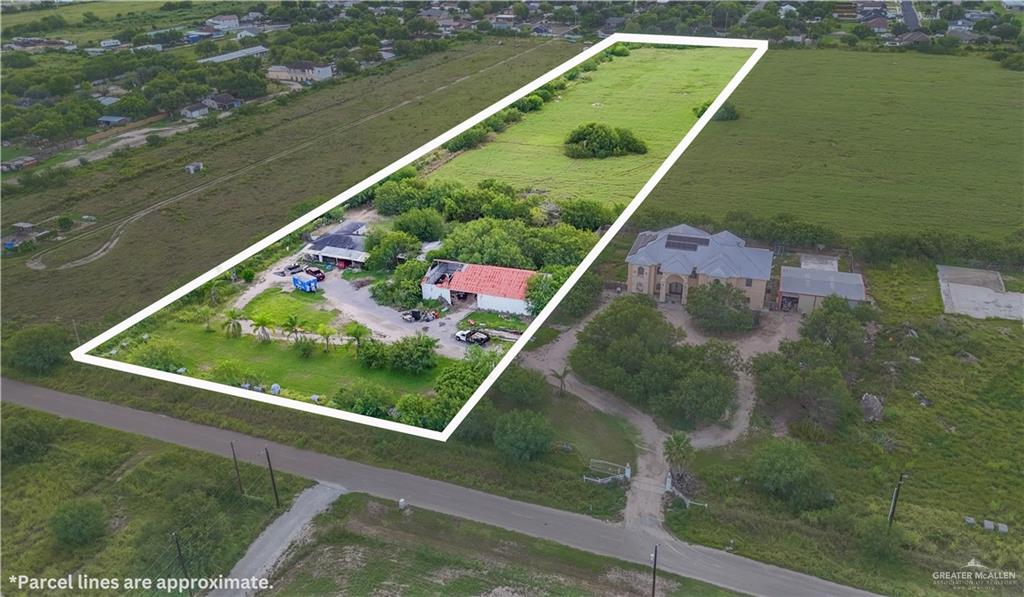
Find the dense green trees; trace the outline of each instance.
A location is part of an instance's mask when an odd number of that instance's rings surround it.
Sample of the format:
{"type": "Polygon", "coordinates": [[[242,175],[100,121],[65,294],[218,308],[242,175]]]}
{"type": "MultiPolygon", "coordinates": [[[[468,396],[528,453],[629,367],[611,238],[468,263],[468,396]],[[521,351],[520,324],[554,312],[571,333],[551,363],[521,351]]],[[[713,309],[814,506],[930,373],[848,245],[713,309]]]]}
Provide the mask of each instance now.
{"type": "Polygon", "coordinates": [[[849,393],[841,373],[835,354],[824,344],[808,340],[782,342],[778,352],[759,354],[753,358],[752,364],[757,386],[757,395],[762,404],[775,409],[791,403],[798,405],[809,422],[823,429],[833,429],[837,425],[845,404],[849,402],[849,393]]]}
{"type": "Polygon", "coordinates": [[[409,258],[414,257],[418,254],[421,244],[417,238],[405,232],[395,230],[386,232],[373,231],[367,237],[365,248],[369,254],[366,264],[367,268],[377,271],[391,271],[399,264],[403,257],[409,258]]]}
{"type": "Polygon", "coordinates": [[[525,408],[534,407],[548,400],[551,395],[551,387],[547,382],[542,373],[532,369],[528,369],[518,365],[512,365],[505,370],[493,387],[496,395],[512,406],[525,408]]]}
{"type": "Polygon", "coordinates": [[[602,226],[611,224],[621,209],[607,205],[598,201],[586,199],[568,199],[559,202],[560,216],[561,221],[577,228],[588,230],[596,230],[602,226]]]}
{"type": "Polygon", "coordinates": [[[736,391],[736,374],[739,358],[733,346],[723,342],[711,341],[699,346],[677,345],[682,333],[666,320],[648,296],[628,295],[617,299],[592,320],[578,335],[577,345],[569,356],[573,369],[583,379],[653,411],[665,418],[683,424],[717,421],[733,407],[736,391]]]}
{"type": "Polygon", "coordinates": [[[518,220],[500,220],[492,218],[483,218],[454,226],[447,236],[444,244],[438,252],[438,257],[468,262],[531,269],[540,269],[550,265],[577,265],[589,251],[597,239],[592,232],[580,230],[566,224],[547,227],[531,227],[518,220]]]}
{"type": "Polygon", "coordinates": [[[412,309],[422,302],[421,281],[429,266],[428,262],[416,260],[410,260],[397,266],[389,278],[376,282],[370,289],[371,296],[380,304],[392,306],[402,309],[412,309]]]}
{"type": "Polygon", "coordinates": [[[415,208],[398,215],[393,222],[393,230],[405,232],[424,242],[440,240],[445,228],[444,219],[441,213],[434,209],[428,208],[415,208]]]}
{"type": "Polygon", "coordinates": [[[391,343],[387,343],[372,339],[363,341],[356,357],[365,368],[383,368],[415,374],[421,373],[436,366],[437,362],[436,352],[437,340],[422,334],[412,335],[391,343]]]}
{"type": "Polygon", "coordinates": [[[15,418],[4,424],[0,438],[2,449],[0,449],[0,458],[7,464],[19,463],[31,461],[45,454],[49,448],[51,432],[49,428],[30,418],[15,418]]]}
{"type": "Polygon", "coordinates": [[[834,295],[825,299],[820,306],[806,317],[800,331],[802,337],[822,343],[830,347],[840,363],[846,362],[851,357],[863,357],[866,352],[866,334],[863,323],[874,317],[873,308],[866,304],[852,309],[846,300],[834,295]]]}
{"type": "Polygon", "coordinates": [[[647,144],[635,136],[630,130],[622,128],[614,128],[598,123],[589,123],[576,127],[567,137],[564,146],[565,155],[572,158],[603,158],[633,154],[643,154],[647,152],[647,144]]]}
{"type": "Polygon", "coordinates": [[[756,323],[755,314],[752,310],[746,293],[735,287],[716,280],[709,284],[699,285],[690,289],[687,298],[686,309],[696,326],[703,331],[713,333],[742,332],[754,329],[756,323]]]}

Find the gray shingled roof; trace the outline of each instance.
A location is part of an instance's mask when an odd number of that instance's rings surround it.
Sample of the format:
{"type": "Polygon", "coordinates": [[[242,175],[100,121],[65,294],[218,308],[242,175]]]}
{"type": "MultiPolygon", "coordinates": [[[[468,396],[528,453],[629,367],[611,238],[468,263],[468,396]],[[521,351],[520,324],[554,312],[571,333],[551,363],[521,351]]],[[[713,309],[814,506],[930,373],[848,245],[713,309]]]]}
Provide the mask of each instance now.
{"type": "Polygon", "coordinates": [[[866,296],[863,279],[860,274],[784,266],[781,269],[781,278],[780,291],[785,294],[798,294],[825,297],[835,294],[845,299],[861,301],[865,300],[866,296]]]}
{"type": "Polygon", "coordinates": [[[771,250],[746,247],[744,240],[727,231],[712,234],[685,224],[654,232],[650,231],[639,233],[626,259],[628,263],[635,265],[660,266],[662,272],[689,275],[693,272],[719,278],[748,278],[762,280],[770,280],[773,256],[771,250]]]}

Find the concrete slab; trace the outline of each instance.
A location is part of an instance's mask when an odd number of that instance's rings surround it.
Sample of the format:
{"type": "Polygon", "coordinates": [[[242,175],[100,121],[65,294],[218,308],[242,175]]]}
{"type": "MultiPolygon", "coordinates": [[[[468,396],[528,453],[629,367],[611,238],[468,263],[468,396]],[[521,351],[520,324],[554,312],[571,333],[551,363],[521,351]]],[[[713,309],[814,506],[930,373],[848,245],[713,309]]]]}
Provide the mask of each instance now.
{"type": "Polygon", "coordinates": [[[939,265],[937,267],[940,283],[943,282],[955,283],[964,285],[988,288],[996,292],[1005,292],[1005,288],[1000,274],[994,271],[952,266],[939,265]]]}
{"type": "Polygon", "coordinates": [[[946,313],[952,313],[961,314],[980,319],[993,318],[1024,321],[1024,293],[1018,293],[996,292],[987,287],[975,286],[948,282],[941,283],[943,300],[946,313]]]}
{"type": "Polygon", "coordinates": [[[829,271],[839,271],[839,258],[835,256],[823,255],[800,254],[800,267],[803,269],[809,269],[829,271]]]}

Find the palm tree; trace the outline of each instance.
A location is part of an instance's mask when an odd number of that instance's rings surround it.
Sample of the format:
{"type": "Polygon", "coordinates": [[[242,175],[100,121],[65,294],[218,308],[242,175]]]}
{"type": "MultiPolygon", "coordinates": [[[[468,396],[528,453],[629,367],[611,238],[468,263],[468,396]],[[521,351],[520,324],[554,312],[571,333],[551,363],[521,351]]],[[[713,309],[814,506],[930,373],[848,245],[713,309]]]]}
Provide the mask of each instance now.
{"type": "Polygon", "coordinates": [[[298,315],[294,314],[289,314],[281,325],[282,331],[290,338],[294,337],[297,342],[299,336],[303,329],[305,322],[300,319],[298,315]]]}
{"type": "Polygon", "coordinates": [[[270,317],[265,314],[259,313],[252,317],[251,322],[256,336],[260,342],[269,342],[271,338],[272,321],[270,317]]]}
{"type": "Polygon", "coordinates": [[[214,312],[212,308],[206,305],[202,305],[197,308],[197,313],[198,317],[204,321],[204,330],[208,332],[212,330],[210,324],[210,322],[213,316],[214,312]]]}
{"type": "Polygon", "coordinates": [[[564,395],[568,376],[571,372],[569,365],[564,365],[561,372],[554,370],[550,370],[551,374],[559,381],[559,394],[560,396],[564,395]]]}
{"type": "Polygon", "coordinates": [[[358,353],[363,341],[370,336],[371,332],[367,326],[354,321],[345,325],[344,332],[350,339],[349,343],[356,345],[356,353],[358,353]]]}
{"type": "Polygon", "coordinates": [[[222,328],[228,338],[237,338],[241,336],[242,331],[241,320],[243,319],[243,315],[241,311],[237,309],[229,309],[225,314],[225,320],[222,326],[222,328]]]}
{"type": "Polygon", "coordinates": [[[324,340],[324,352],[328,352],[330,348],[330,341],[333,336],[337,334],[337,330],[334,328],[325,324],[320,324],[317,328],[316,333],[324,340]]]}
{"type": "Polygon", "coordinates": [[[667,460],[673,470],[681,469],[691,460],[694,454],[694,449],[691,444],[689,437],[686,433],[677,430],[664,441],[664,453],[667,460]]]}
{"type": "Polygon", "coordinates": [[[207,291],[210,305],[216,305],[219,299],[220,295],[220,291],[221,283],[220,279],[215,279],[209,283],[207,291]]]}

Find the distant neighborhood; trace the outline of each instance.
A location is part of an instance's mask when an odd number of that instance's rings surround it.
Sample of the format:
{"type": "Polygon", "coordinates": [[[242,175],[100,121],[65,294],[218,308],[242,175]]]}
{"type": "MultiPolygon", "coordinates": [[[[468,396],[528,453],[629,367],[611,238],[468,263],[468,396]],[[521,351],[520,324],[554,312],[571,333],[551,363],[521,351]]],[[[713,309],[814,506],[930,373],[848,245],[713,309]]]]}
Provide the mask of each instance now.
{"type": "MultiPolygon", "coordinates": [[[[4,173],[45,165],[70,142],[87,147],[106,137],[93,136],[104,129],[142,127],[159,114],[187,120],[208,119],[242,105],[356,73],[399,59],[444,49],[451,42],[485,35],[550,37],[590,43],[619,31],[762,38],[778,46],[911,49],[929,52],[986,51],[1009,68],[1024,68],[1015,40],[1020,36],[1023,8],[1018,0],[946,5],[883,1],[726,3],[712,5],[648,3],[603,4],[532,2],[501,3],[433,2],[409,5],[334,0],[305,6],[251,4],[248,9],[209,15],[174,26],[147,30],[128,28],[109,37],[75,41],[45,34],[69,25],[51,17],[3,28],[3,49],[7,68],[4,73],[5,109],[4,146],[21,154],[2,163],[4,173]],[[49,78],[33,72],[34,61],[56,53],[87,57],[80,70],[49,78]]],[[[190,12],[211,6],[169,2],[161,10],[190,12]]]]}

